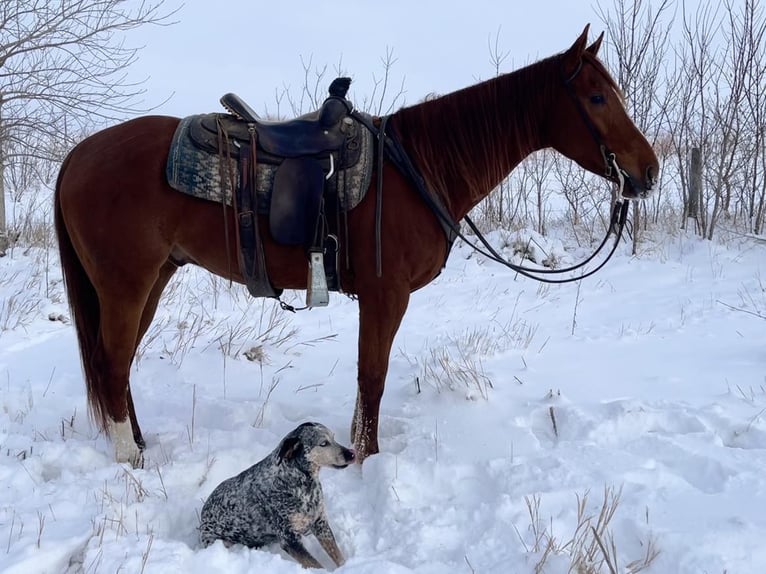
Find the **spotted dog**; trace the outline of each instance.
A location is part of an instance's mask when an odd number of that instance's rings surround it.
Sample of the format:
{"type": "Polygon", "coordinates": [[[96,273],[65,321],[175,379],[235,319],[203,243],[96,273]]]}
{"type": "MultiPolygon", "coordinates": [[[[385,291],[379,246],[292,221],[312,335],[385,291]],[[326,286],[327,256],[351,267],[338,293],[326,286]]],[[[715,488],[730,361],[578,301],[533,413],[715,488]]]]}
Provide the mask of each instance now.
{"type": "Polygon", "coordinates": [[[280,442],[279,446],[261,461],[217,486],[204,504],[201,512],[200,541],[204,547],[219,539],[227,545],[241,544],[254,548],[277,542],[283,550],[305,567],[321,568],[320,564],[304,547],[300,536],[314,534],[331,559],[339,566],[345,562],[326,517],[322,491],[318,476],[320,467],[345,468],[355,460],[355,452],[337,444],[331,431],[321,424],[311,422],[300,425],[292,431],[280,442]]]}

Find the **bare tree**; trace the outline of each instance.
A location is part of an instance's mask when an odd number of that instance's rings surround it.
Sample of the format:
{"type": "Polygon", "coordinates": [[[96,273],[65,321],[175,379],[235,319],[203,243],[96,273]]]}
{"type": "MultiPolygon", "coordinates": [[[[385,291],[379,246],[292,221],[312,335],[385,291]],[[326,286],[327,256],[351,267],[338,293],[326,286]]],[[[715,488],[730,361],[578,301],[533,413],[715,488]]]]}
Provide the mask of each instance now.
{"type": "MultiPolygon", "coordinates": [[[[661,78],[656,72],[666,55],[669,44],[669,35],[673,19],[671,13],[674,2],[670,0],[659,0],[653,3],[646,0],[613,0],[610,9],[597,2],[597,13],[607,29],[607,46],[606,59],[611,69],[616,70],[616,79],[623,91],[628,109],[636,124],[648,137],[653,144],[661,136],[662,109],[658,95],[661,91],[661,78]]],[[[640,216],[646,209],[644,202],[636,202],[633,207],[633,252],[635,254],[640,235],[641,223],[645,218],[640,216]]]]}
{"type": "Polygon", "coordinates": [[[693,221],[698,232],[704,236],[706,219],[701,203],[692,197],[692,189],[689,168],[693,148],[700,149],[700,141],[706,127],[706,94],[712,81],[712,71],[715,58],[714,41],[718,27],[718,15],[708,3],[700,6],[691,14],[683,4],[681,17],[682,37],[676,46],[672,67],[666,72],[665,89],[670,96],[665,111],[667,132],[672,142],[674,170],[683,206],[681,228],[685,229],[689,220],[693,221]]]}
{"type": "Polygon", "coordinates": [[[385,56],[380,59],[383,70],[382,77],[373,73],[373,82],[374,86],[371,96],[363,102],[362,109],[368,110],[369,112],[379,116],[392,113],[402,103],[405,92],[405,77],[402,76],[398,89],[392,83],[392,70],[398,59],[394,57],[394,52],[392,48],[387,47],[385,56]]]}
{"type": "MultiPolygon", "coordinates": [[[[739,191],[733,199],[730,192],[725,199],[734,200],[737,204],[735,212],[740,214],[747,232],[762,233],[764,217],[764,202],[766,198],[766,114],[766,14],[761,4],[756,0],[745,0],[743,4],[735,4],[729,0],[725,3],[727,11],[727,42],[731,45],[730,64],[730,75],[735,76],[730,83],[740,88],[742,99],[737,102],[740,126],[740,145],[738,157],[729,181],[739,187],[739,191]]],[[[731,207],[727,203],[726,211],[731,207]]]]}
{"type": "Polygon", "coordinates": [[[760,233],[763,227],[766,186],[764,139],[766,132],[766,105],[764,101],[766,81],[766,18],[760,0],[744,0],[744,2],[703,2],[690,12],[684,4],[682,15],[682,38],[676,53],[675,68],[668,78],[668,91],[674,95],[668,108],[667,127],[673,143],[677,175],[684,204],[684,223],[689,216],[696,221],[699,234],[711,240],[722,218],[745,231],[760,233]],[[688,167],[692,149],[699,150],[702,188],[699,208],[690,213],[688,167]]]}
{"type": "Polygon", "coordinates": [[[553,169],[553,152],[547,148],[533,153],[522,162],[519,167],[528,177],[534,194],[533,205],[534,213],[528,220],[534,221],[534,230],[543,235],[547,234],[548,218],[550,207],[549,200],[552,193],[550,186],[550,176],[553,169]]]}
{"type": "Polygon", "coordinates": [[[566,222],[571,226],[573,235],[579,245],[590,245],[594,239],[594,231],[599,225],[605,229],[608,225],[609,213],[603,207],[609,205],[610,195],[609,187],[605,185],[603,179],[582,169],[575,163],[560,154],[553,154],[553,160],[552,181],[560,191],[566,203],[566,222]],[[585,236],[581,237],[581,230],[585,230],[585,236]]]}
{"type": "MultiPolygon", "coordinates": [[[[510,223],[506,210],[510,205],[506,198],[510,200],[509,195],[510,190],[508,178],[500,182],[498,187],[484,202],[484,214],[489,220],[502,226],[510,223]]],[[[493,37],[489,35],[487,45],[489,53],[490,63],[495,77],[499,76],[503,73],[501,69],[511,53],[500,48],[500,39],[501,29],[499,26],[493,37]]]]}
{"type": "Polygon", "coordinates": [[[138,103],[143,91],[140,84],[131,83],[126,71],[137,58],[139,49],[125,45],[125,33],[146,24],[168,25],[174,11],[164,11],[164,0],[137,2],[128,0],[3,0],[0,4],[0,254],[8,247],[5,211],[6,186],[14,181],[13,171],[24,169],[27,174],[36,170],[31,167],[38,162],[58,161],[74,140],[103,122],[141,111],[138,103]]]}

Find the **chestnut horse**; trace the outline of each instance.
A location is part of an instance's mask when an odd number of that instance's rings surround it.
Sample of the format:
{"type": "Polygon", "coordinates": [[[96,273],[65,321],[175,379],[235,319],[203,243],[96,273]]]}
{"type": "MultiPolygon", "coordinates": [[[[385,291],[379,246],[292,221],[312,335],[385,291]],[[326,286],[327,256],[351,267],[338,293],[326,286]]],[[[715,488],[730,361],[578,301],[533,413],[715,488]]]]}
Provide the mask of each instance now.
{"type": "MultiPolygon", "coordinates": [[[[230,280],[244,282],[240,272],[228,264],[237,260],[236,246],[227,241],[221,205],[175,192],[166,183],[165,169],[170,143],[180,119],[147,115],[92,134],[73,149],[62,165],[55,191],[55,222],[64,276],[82,358],[90,410],[96,422],[112,439],[117,461],[141,465],[144,442],[133,405],[129,377],[136,349],[152,320],[163,290],[180,262],[193,263],[230,280]]],[[[455,222],[461,219],[533,151],[551,147],[593,173],[624,182],[626,198],[644,197],[655,183],[659,168],[654,151],[626,113],[620,90],[596,55],[604,34],[588,47],[586,29],[568,50],[518,70],[395,112],[388,121],[431,194],[437,195],[455,222]]],[[[382,277],[376,274],[376,193],[369,193],[348,215],[348,240],[340,260],[349,259],[353,273],[341,272],[342,290],[358,297],[359,312],[357,401],[350,429],[359,460],[378,452],[378,418],[392,343],[408,305],[410,293],[430,283],[439,273],[449,252],[443,227],[409,180],[390,161],[384,163],[382,197],[382,277]]],[[[261,224],[268,273],[275,288],[307,289],[307,258],[303,247],[275,244],[264,219],[261,224]]]]}

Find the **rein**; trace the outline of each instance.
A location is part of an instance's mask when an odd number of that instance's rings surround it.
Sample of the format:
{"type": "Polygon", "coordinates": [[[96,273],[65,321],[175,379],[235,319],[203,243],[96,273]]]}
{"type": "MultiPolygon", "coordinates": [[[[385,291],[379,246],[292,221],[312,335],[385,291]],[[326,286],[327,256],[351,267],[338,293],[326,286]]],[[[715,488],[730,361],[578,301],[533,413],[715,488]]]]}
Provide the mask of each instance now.
{"type": "Polygon", "coordinates": [[[601,243],[587,259],[575,265],[561,269],[535,269],[515,264],[503,258],[488,242],[468,216],[463,217],[465,221],[482,244],[487,248],[486,252],[460,234],[461,238],[476,251],[493,261],[502,264],[519,274],[543,283],[554,284],[561,284],[573,282],[589,277],[602,269],[614,254],[621,240],[627,219],[627,215],[630,203],[621,201],[616,201],[610,219],[610,225],[601,243]],[[592,261],[603,249],[612,232],[617,236],[614,243],[606,257],[597,267],[579,276],[562,279],[550,279],[545,276],[541,277],[538,275],[552,275],[572,272],[583,267],[592,261]]]}

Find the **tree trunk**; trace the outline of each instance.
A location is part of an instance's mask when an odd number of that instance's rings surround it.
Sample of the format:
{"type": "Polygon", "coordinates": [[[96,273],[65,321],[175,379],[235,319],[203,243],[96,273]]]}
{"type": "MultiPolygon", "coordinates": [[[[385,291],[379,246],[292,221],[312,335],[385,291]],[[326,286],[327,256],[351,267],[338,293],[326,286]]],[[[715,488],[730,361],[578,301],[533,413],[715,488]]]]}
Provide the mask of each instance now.
{"type": "Polygon", "coordinates": [[[5,182],[4,178],[5,172],[4,145],[2,122],[2,97],[0,97],[0,257],[4,256],[10,245],[7,229],[5,202],[5,182]]]}

